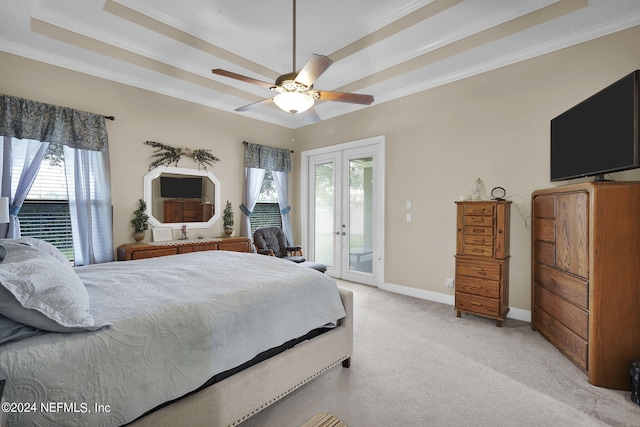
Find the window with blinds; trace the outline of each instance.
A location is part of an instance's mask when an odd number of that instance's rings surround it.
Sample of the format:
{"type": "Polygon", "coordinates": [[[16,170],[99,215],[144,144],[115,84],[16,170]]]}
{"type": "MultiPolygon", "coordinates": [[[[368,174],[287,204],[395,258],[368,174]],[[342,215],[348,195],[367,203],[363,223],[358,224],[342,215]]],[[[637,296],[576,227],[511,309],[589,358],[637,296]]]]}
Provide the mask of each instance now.
{"type": "Polygon", "coordinates": [[[257,228],[276,226],[282,228],[282,217],[280,211],[276,190],[271,171],[266,171],[258,200],[251,214],[251,236],[257,228]]]}
{"type": "Polygon", "coordinates": [[[55,246],[73,262],[73,245],[66,179],[63,160],[60,154],[53,158],[49,156],[43,160],[35,180],[18,215],[21,227],[21,236],[26,237],[32,237],[44,240],[55,246]]]}

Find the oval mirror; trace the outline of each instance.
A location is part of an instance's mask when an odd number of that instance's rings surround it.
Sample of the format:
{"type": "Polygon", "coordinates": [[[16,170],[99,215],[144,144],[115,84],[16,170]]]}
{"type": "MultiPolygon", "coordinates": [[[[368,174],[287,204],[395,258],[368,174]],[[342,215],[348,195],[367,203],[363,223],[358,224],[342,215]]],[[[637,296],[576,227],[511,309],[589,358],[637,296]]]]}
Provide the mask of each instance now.
{"type": "Polygon", "coordinates": [[[146,212],[149,217],[149,223],[155,227],[169,227],[173,229],[180,229],[185,223],[190,228],[210,228],[221,216],[220,193],[220,181],[209,171],[175,167],[159,166],[144,176],[144,200],[147,206],[146,212]]]}

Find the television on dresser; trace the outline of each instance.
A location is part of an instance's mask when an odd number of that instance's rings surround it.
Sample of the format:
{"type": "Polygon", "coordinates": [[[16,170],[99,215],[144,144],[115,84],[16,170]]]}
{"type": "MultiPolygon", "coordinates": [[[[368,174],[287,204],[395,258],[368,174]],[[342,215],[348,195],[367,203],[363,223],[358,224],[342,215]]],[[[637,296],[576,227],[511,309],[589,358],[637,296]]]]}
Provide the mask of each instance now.
{"type": "Polygon", "coordinates": [[[201,177],[180,177],[160,176],[160,196],[164,198],[176,198],[180,199],[185,198],[196,199],[200,199],[202,195],[203,182],[201,177]]]}
{"type": "Polygon", "coordinates": [[[594,177],[595,181],[604,180],[604,174],[640,167],[639,140],[640,102],[640,70],[636,70],[593,95],[551,120],[550,181],[559,181],[582,177],[594,177]]]}

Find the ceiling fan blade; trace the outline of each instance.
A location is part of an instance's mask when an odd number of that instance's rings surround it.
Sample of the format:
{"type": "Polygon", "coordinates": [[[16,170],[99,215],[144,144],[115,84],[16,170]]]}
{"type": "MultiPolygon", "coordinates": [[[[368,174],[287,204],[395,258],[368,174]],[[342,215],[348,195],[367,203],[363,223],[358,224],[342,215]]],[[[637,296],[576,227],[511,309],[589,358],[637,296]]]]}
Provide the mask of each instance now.
{"type": "Polygon", "coordinates": [[[238,108],[234,110],[237,112],[242,112],[250,110],[259,106],[267,105],[271,103],[273,103],[273,98],[268,98],[257,102],[249,104],[238,108]]]}
{"type": "Polygon", "coordinates": [[[320,100],[329,101],[334,101],[352,103],[358,104],[369,105],[374,101],[374,97],[372,95],[368,95],[352,93],[333,92],[327,91],[313,91],[318,93],[320,97],[319,98],[320,100]]]}
{"type": "Polygon", "coordinates": [[[295,81],[304,85],[310,87],[325,70],[334,62],[327,57],[322,55],[313,54],[296,77],[295,81]]]}
{"type": "Polygon", "coordinates": [[[299,114],[304,117],[307,122],[314,123],[321,121],[321,118],[313,107],[311,107],[304,112],[299,114]]]}
{"type": "Polygon", "coordinates": [[[218,75],[231,78],[253,84],[265,87],[269,89],[275,86],[274,84],[266,82],[249,77],[228,71],[220,69],[212,69],[212,73],[218,75]]]}

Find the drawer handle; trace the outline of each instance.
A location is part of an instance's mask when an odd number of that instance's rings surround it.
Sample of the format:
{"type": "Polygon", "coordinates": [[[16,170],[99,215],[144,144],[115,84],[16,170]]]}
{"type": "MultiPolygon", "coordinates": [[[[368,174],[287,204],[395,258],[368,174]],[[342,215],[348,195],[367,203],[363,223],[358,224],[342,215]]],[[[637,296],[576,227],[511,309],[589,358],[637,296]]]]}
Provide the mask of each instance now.
{"type": "Polygon", "coordinates": [[[483,306],[483,304],[481,303],[475,302],[473,301],[469,302],[473,305],[479,306],[483,306]]]}

